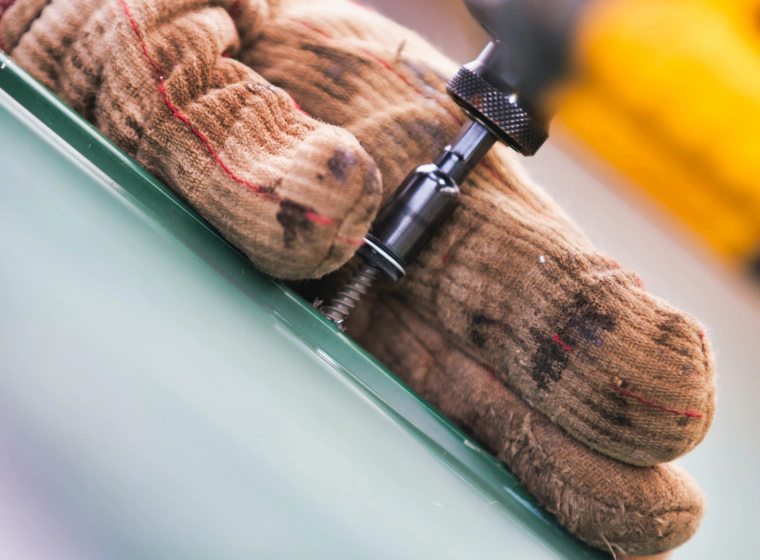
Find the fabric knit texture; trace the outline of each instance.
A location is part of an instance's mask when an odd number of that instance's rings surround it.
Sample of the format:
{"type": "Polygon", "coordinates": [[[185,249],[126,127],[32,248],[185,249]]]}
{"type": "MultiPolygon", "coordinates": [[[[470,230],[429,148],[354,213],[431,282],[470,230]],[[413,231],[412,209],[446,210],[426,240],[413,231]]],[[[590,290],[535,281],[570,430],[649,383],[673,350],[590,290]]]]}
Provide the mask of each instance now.
{"type": "MultiPolygon", "coordinates": [[[[0,18],[0,41],[17,62],[171,187],[266,273],[285,279],[317,278],[341,267],[354,254],[380,206],[414,167],[432,161],[464,121],[461,111],[445,94],[445,84],[458,67],[416,34],[355,3],[342,0],[16,0],[0,18]]],[[[498,144],[462,187],[461,205],[398,285],[382,286],[383,297],[355,317],[351,328],[371,352],[502,459],[528,488],[568,529],[594,546],[621,553],[653,554],[679,545],[695,532],[703,511],[701,494],[684,472],[666,463],[694,448],[704,438],[715,412],[714,368],[709,344],[699,322],[646,292],[640,278],[594,248],[557,205],[525,176],[514,152],[498,144]]]]}
{"type": "Polygon", "coordinates": [[[370,316],[361,331],[355,333],[362,344],[391,368],[418,393],[443,412],[511,468],[513,472],[566,527],[591,544],[621,554],[647,554],[681,545],[696,529],[703,513],[701,494],[695,483],[682,469],[670,463],[646,468],[637,467],[614,460],[590,449],[554,426],[546,416],[534,410],[513,391],[506,387],[490,370],[448,343],[441,333],[397,298],[386,295],[365,312],[370,316]]]}
{"type": "Polygon", "coordinates": [[[51,2],[16,2],[2,18],[2,38],[15,60],[160,179],[166,182],[265,272],[284,278],[319,276],[343,264],[360,244],[380,203],[380,177],[374,162],[349,132],[306,116],[286,92],[267,83],[253,70],[230,57],[253,36],[268,11],[256,2],[66,0],[51,2]],[[233,7],[238,14],[238,28],[230,13],[233,7]]]}

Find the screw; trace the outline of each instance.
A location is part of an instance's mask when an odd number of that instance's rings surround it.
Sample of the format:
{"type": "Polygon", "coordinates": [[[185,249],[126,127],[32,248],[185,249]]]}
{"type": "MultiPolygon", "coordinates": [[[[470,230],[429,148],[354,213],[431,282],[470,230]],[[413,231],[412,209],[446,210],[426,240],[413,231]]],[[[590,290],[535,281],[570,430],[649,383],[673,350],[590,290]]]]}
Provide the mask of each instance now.
{"type": "Polygon", "coordinates": [[[341,329],[344,321],[355,307],[363,295],[365,295],[380,272],[379,268],[366,264],[362,264],[353,275],[351,279],[342,288],[324,311],[325,316],[331,320],[341,329]]]}

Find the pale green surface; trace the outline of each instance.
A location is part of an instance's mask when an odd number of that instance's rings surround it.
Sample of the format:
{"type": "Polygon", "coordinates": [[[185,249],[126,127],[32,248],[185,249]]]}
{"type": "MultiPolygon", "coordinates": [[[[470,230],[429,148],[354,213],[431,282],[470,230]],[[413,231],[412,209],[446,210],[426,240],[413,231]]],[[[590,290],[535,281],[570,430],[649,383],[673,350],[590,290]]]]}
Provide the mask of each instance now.
{"type": "MultiPolygon", "coordinates": [[[[596,556],[553,526],[500,466],[483,455],[375,365],[282,290],[259,275],[169,197],[136,200],[98,170],[36,122],[0,90],[0,459],[0,551],[14,550],[13,558],[547,558],[556,557],[547,547],[568,558],[596,556]]],[[[53,104],[37,111],[52,123],[69,118],[53,104]]]]}

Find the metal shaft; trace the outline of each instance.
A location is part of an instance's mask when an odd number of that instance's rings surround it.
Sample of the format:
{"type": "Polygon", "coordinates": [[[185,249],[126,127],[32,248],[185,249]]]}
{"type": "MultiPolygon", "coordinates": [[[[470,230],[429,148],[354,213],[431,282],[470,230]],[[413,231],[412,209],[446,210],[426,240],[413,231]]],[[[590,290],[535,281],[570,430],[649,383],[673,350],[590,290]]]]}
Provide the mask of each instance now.
{"type": "Polygon", "coordinates": [[[496,140],[486,127],[474,121],[468,121],[449,145],[444,150],[434,163],[421,166],[410,173],[392,198],[382,209],[358,254],[365,262],[345,285],[324,311],[325,315],[340,327],[364,294],[365,295],[380,272],[392,280],[397,281],[405,275],[405,268],[414,261],[419,253],[456,207],[460,196],[459,186],[488,151],[496,140]]]}
{"type": "MultiPolygon", "coordinates": [[[[340,327],[380,272],[393,281],[399,281],[406,273],[406,267],[413,262],[459,204],[460,186],[498,139],[524,155],[533,155],[547,138],[548,134],[540,119],[536,119],[527,102],[520,93],[501,79],[509,74],[502,63],[511,55],[495,40],[485,50],[477,60],[463,67],[447,87],[448,94],[462,107],[469,118],[457,135],[433,163],[421,166],[410,173],[391,199],[381,209],[364,244],[357,253],[365,262],[324,311],[325,315],[340,327]]],[[[507,2],[501,0],[472,1],[471,9],[507,2]]]]}
{"type": "Polygon", "coordinates": [[[327,317],[340,327],[359,301],[363,295],[365,295],[380,272],[378,268],[368,264],[362,264],[353,275],[351,279],[342,288],[324,311],[325,316],[327,317]]]}

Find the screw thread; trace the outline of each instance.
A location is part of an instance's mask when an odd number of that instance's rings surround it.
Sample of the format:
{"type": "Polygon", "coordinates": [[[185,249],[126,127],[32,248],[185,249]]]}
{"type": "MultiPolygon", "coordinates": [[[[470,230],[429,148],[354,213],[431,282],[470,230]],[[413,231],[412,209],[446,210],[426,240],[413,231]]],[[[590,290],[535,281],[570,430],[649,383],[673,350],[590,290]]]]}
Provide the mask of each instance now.
{"type": "Polygon", "coordinates": [[[379,269],[367,264],[362,264],[355,272],[351,278],[336,295],[324,312],[325,316],[331,320],[340,327],[360,300],[362,296],[366,294],[379,273],[379,269]]]}

